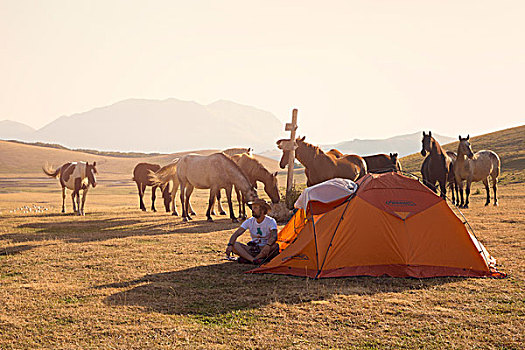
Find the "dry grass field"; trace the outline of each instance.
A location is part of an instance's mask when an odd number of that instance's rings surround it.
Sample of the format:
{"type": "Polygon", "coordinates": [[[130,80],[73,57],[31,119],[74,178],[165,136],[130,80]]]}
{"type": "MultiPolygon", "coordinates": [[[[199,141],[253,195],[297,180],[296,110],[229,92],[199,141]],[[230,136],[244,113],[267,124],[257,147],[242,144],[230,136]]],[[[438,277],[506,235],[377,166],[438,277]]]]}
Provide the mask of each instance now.
{"type": "MultiPolygon", "coordinates": [[[[225,243],[238,226],[225,217],[217,217],[214,223],[206,222],[204,214],[207,197],[206,191],[196,191],[192,201],[199,215],[190,224],[163,212],[143,212],[139,210],[136,189],[129,176],[115,173],[100,174],[100,184],[88,194],[85,218],[60,213],[61,197],[58,182],[28,168],[21,172],[3,171],[0,177],[0,349],[87,349],[214,348],[298,349],[453,348],[521,349],[525,341],[525,202],[525,182],[505,181],[499,189],[500,207],[484,207],[484,191],[480,183],[474,186],[470,209],[464,211],[478,238],[498,261],[500,269],[509,275],[506,279],[474,278],[439,278],[423,279],[363,277],[317,280],[285,276],[243,274],[251,267],[224,260],[225,243]],[[35,212],[37,205],[48,210],[35,212]],[[31,206],[32,211],[17,209],[31,206]]],[[[148,208],[150,202],[148,189],[145,201],[148,208]]],[[[72,210],[69,195],[66,209],[72,210]]],[[[283,187],[285,180],[281,174],[279,181],[283,187]]],[[[157,209],[163,206],[157,198],[157,209]]]]}

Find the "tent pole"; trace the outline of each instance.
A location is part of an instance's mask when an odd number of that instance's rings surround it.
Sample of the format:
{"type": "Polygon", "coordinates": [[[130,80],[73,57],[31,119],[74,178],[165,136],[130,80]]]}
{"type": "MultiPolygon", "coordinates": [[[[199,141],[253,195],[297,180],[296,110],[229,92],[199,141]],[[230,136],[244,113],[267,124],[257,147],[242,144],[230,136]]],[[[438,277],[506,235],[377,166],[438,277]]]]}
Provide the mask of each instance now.
{"type": "Polygon", "coordinates": [[[308,206],[310,210],[311,214],[311,218],[313,227],[314,241],[315,245],[316,263],[317,272],[314,278],[315,279],[316,279],[320,272],[319,268],[318,249],[316,233],[315,227],[315,223],[314,216],[311,209],[311,205],[312,204],[308,203],[308,206]]]}
{"type": "Polygon", "coordinates": [[[347,203],[345,208],[342,214],[331,238],[329,245],[328,245],[326,253],[320,268],[318,268],[318,271],[316,277],[315,275],[315,279],[317,279],[320,273],[320,272],[324,266],[328,253],[329,250],[332,245],[333,238],[334,238],[337,231],[343,219],[345,213],[347,209],[349,204],[350,204],[350,200],[354,197],[354,194],[352,194],[346,201],[347,203]]]}

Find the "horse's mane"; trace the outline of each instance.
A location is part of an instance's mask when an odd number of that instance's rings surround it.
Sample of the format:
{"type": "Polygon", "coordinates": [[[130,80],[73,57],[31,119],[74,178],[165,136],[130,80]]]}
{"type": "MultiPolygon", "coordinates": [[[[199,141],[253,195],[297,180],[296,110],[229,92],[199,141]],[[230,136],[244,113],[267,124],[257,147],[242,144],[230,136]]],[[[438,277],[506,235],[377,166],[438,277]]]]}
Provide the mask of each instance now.
{"type": "Polygon", "coordinates": [[[243,170],[239,167],[239,165],[235,163],[236,162],[232,160],[232,158],[223,153],[216,153],[218,156],[223,158],[228,163],[232,165],[234,169],[237,169],[240,175],[245,179],[247,183],[251,183],[250,182],[243,170]]]}
{"type": "Polygon", "coordinates": [[[250,148],[231,148],[227,149],[222,151],[222,152],[229,156],[234,156],[232,155],[247,153],[247,155],[250,151],[250,148]]]}
{"type": "Polygon", "coordinates": [[[306,147],[306,148],[310,149],[314,151],[314,159],[317,155],[322,154],[326,155],[326,153],[318,146],[309,143],[304,141],[299,141],[302,142],[306,147]]]}
{"type": "Polygon", "coordinates": [[[256,173],[258,172],[263,173],[267,175],[271,173],[264,167],[262,163],[252,156],[251,156],[247,154],[239,154],[241,155],[237,155],[240,159],[244,157],[248,159],[249,161],[245,163],[248,164],[247,171],[250,173],[256,173]]]}

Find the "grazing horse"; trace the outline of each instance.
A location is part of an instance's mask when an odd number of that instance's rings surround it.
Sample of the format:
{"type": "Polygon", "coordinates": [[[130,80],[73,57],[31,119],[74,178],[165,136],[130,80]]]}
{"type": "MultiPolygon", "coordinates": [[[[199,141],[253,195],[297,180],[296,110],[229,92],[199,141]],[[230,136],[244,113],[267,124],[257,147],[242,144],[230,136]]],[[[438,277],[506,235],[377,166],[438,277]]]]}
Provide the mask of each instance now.
{"type": "MultiPolygon", "coordinates": [[[[159,170],[161,167],[157,164],[144,163],[140,163],[135,166],[133,173],[133,181],[135,181],[137,185],[139,198],[139,206],[141,210],[146,211],[146,208],[143,201],[143,197],[147,186],[152,186],[151,209],[152,211],[156,212],[155,204],[156,196],[156,191],[159,186],[151,181],[149,178],[149,172],[152,171],[154,172],[159,170]]],[[[170,203],[171,199],[170,197],[169,186],[165,186],[162,190],[162,196],[164,200],[164,204],[166,212],[170,212],[170,203]]]]}
{"type": "Polygon", "coordinates": [[[90,164],[86,162],[74,162],[72,163],[67,163],[54,170],[46,164],[42,169],[46,175],[55,178],[59,177],[60,184],[62,188],[62,197],[63,201],[62,206],[62,213],[65,213],[65,206],[66,188],[67,188],[73,191],[71,196],[73,205],[73,211],[79,215],[85,215],[84,208],[87,193],[90,185],[94,188],[96,187],[96,181],[95,174],[97,174],[96,163],[90,164]],[[82,203],[80,203],[80,190],[83,189],[82,199],[82,203]]]}
{"type": "Polygon", "coordinates": [[[205,189],[210,189],[209,202],[208,208],[206,214],[208,221],[213,221],[211,213],[217,194],[221,189],[225,189],[231,218],[233,223],[238,221],[233,212],[232,200],[231,199],[232,187],[235,186],[241,191],[247,201],[251,201],[257,197],[257,193],[244,173],[236,163],[229,157],[222,153],[217,153],[205,156],[190,154],[181,157],[177,165],[177,174],[180,185],[180,196],[182,204],[182,217],[184,222],[192,219],[188,214],[189,200],[194,188],[205,189]]]}
{"type": "Polygon", "coordinates": [[[422,156],[426,156],[427,151],[429,154],[427,164],[422,172],[426,172],[423,176],[424,180],[424,184],[437,193],[435,183],[438,182],[440,187],[440,193],[442,198],[446,199],[446,186],[449,180],[449,173],[452,165],[452,161],[445,151],[432,136],[430,131],[428,135],[423,132],[422,147],[421,152],[422,156]]]}
{"type": "MultiPolygon", "coordinates": [[[[295,157],[299,162],[305,166],[305,173],[307,177],[307,186],[311,186],[333,178],[346,178],[355,181],[363,176],[367,173],[367,168],[366,163],[362,157],[355,155],[345,155],[339,158],[331,154],[326,153],[318,147],[304,141],[305,137],[295,139],[294,147],[296,145],[295,153],[295,157]]],[[[290,151],[283,149],[283,142],[290,140],[279,140],[277,143],[278,147],[284,151],[280,163],[280,167],[284,169],[288,162],[290,151]]]]}
{"type": "Polygon", "coordinates": [[[471,183],[474,182],[482,181],[485,187],[487,195],[485,206],[490,203],[489,183],[489,175],[491,179],[494,195],[494,205],[498,206],[497,191],[497,187],[498,177],[500,173],[500,160],[498,155],[494,152],[490,150],[484,150],[474,153],[471,148],[468,135],[465,139],[459,136],[459,142],[457,154],[457,158],[455,163],[454,170],[456,181],[458,185],[461,198],[460,208],[468,208],[471,183]],[[463,183],[466,179],[466,197],[464,202],[463,198],[463,183]]]}
{"type": "MultiPolygon", "coordinates": [[[[274,204],[279,203],[280,197],[277,180],[277,172],[273,173],[269,172],[259,161],[252,156],[246,153],[233,155],[231,158],[243,171],[254,188],[257,188],[257,181],[264,183],[264,190],[274,204]]],[[[238,188],[235,188],[239,205],[239,217],[246,219],[245,202],[246,202],[238,188]]]]}
{"type": "MultiPolygon", "coordinates": [[[[149,181],[157,186],[164,187],[168,192],[172,202],[172,215],[179,216],[176,207],[176,195],[179,188],[179,182],[177,174],[177,164],[180,158],[176,158],[172,163],[165,166],[159,169],[155,172],[151,171],[148,173],[148,177],[149,181]]],[[[190,203],[189,208],[190,215],[196,215],[190,203]]],[[[169,203],[168,206],[169,209],[169,203]]]]}

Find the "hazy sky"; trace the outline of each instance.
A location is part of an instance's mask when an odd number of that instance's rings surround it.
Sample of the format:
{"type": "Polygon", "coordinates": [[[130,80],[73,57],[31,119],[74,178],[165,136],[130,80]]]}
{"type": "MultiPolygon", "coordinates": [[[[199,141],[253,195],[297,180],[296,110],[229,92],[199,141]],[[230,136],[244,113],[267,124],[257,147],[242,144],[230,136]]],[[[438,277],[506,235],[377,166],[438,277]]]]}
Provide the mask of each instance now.
{"type": "Polygon", "coordinates": [[[525,1],[444,1],[396,0],[374,1],[288,1],[284,0],[242,1],[44,1],[0,0],[0,120],[9,119],[39,128],[61,116],[85,111],[130,98],[164,99],[172,97],[207,104],[219,99],[225,99],[270,111],[284,122],[289,121],[292,107],[299,108],[299,132],[313,142],[327,143],[359,138],[382,138],[425,129],[447,135],[478,134],[523,124],[525,117],[525,1]]]}

